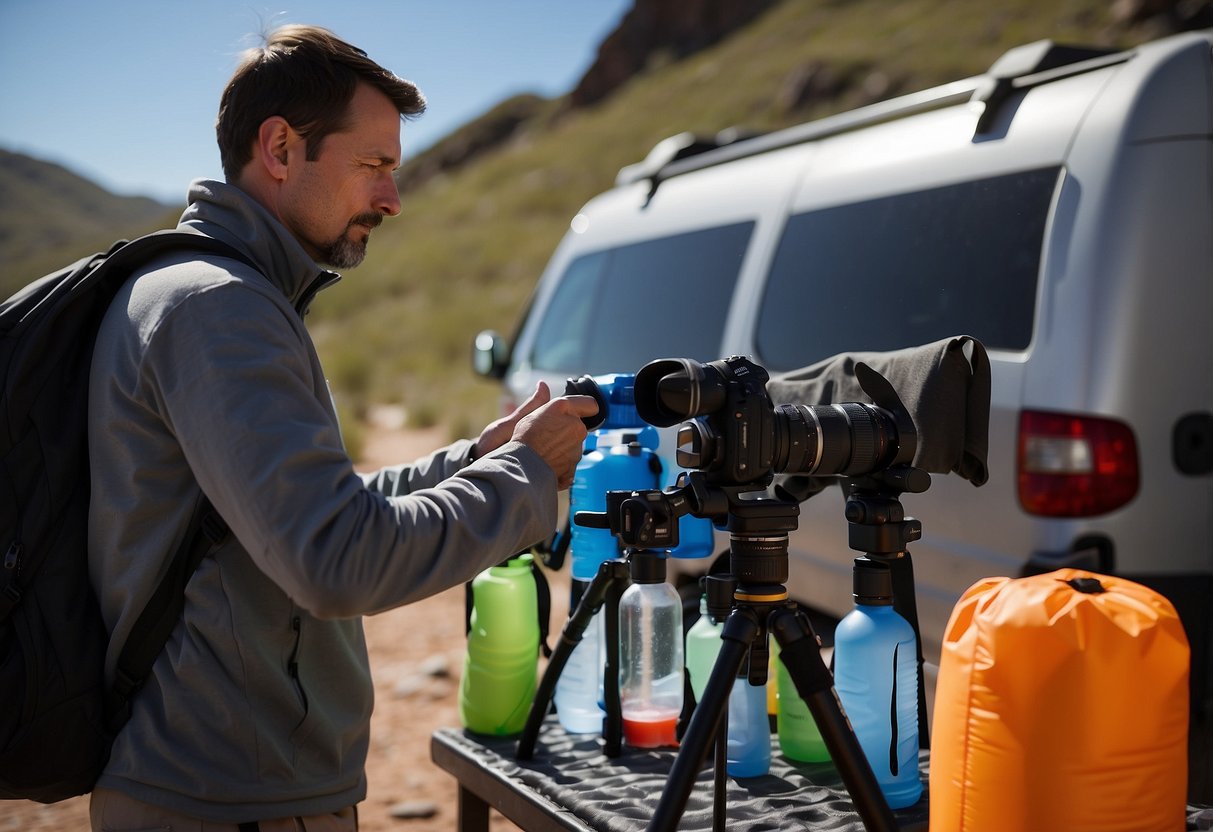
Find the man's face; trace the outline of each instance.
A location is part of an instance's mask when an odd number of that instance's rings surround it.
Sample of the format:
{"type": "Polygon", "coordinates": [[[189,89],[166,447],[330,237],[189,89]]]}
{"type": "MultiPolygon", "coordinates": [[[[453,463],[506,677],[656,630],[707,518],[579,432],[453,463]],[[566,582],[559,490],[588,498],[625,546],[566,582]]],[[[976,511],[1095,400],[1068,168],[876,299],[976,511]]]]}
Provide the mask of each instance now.
{"type": "Polygon", "coordinates": [[[306,141],[294,142],[288,153],[291,174],[279,205],[280,217],[309,254],[318,262],[342,269],[357,266],[364,258],[370,233],[386,215],[398,215],[401,206],[393,173],[400,163],[400,115],[388,97],[374,87],[359,83],[349,106],[346,128],[323,138],[315,161],[306,160],[306,141]]]}

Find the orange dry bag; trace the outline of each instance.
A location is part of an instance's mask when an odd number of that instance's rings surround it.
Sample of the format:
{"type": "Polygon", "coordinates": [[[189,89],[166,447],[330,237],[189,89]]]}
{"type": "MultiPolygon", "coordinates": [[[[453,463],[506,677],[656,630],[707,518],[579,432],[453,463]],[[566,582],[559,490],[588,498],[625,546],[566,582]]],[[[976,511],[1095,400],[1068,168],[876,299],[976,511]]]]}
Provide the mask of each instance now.
{"type": "Polygon", "coordinates": [[[1159,594],[1134,582],[1072,569],[1018,579],[990,578],[973,585],[955,606],[945,633],[934,707],[929,785],[931,832],[1075,832],[1085,830],[1136,832],[1173,832],[1184,828],[1186,804],[1189,646],[1174,607],[1159,594]]]}

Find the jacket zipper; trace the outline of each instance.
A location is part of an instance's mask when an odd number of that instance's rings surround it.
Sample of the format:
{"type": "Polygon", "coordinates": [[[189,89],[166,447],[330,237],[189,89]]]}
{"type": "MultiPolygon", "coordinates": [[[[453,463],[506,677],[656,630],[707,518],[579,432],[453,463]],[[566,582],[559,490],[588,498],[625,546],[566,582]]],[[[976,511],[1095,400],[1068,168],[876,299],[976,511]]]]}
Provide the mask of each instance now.
{"type": "Polygon", "coordinates": [[[302,624],[300,616],[292,616],[291,625],[294,635],[294,645],[288,661],[287,669],[300,698],[305,717],[308,711],[308,698],[299,676],[298,656],[300,651],[302,635],[302,624]]]}
{"type": "Polygon", "coordinates": [[[321,272],[309,285],[295,305],[295,309],[302,319],[308,313],[311,302],[320,291],[332,285],[342,278],[339,274],[327,270],[321,272]]]}

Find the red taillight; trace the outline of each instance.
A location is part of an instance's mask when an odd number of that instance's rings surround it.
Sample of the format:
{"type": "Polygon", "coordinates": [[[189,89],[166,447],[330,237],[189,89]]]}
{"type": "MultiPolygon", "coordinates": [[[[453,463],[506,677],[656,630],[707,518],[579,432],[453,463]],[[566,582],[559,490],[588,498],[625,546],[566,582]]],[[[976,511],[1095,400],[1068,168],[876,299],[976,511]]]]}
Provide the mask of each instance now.
{"type": "Polygon", "coordinates": [[[1136,495],[1139,485],[1138,455],[1133,431],[1124,423],[1102,418],[1025,410],[1020,417],[1017,467],[1019,500],[1024,509],[1031,514],[1058,517],[1094,516],[1112,511],[1126,504],[1136,495]]]}

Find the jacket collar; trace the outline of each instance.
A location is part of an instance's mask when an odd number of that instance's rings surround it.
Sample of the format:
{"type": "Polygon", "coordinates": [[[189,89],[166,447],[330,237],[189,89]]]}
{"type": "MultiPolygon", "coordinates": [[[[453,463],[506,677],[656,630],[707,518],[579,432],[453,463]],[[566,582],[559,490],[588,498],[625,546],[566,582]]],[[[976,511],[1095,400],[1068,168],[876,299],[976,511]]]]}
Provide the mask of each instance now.
{"type": "Polygon", "coordinates": [[[301,314],[305,313],[308,305],[317,292],[341,279],[339,274],[320,268],[287,229],[261,205],[237,186],[212,180],[199,179],[190,184],[187,207],[180,220],[179,227],[186,227],[231,244],[251,258],[265,277],[285,295],[301,314]]]}

